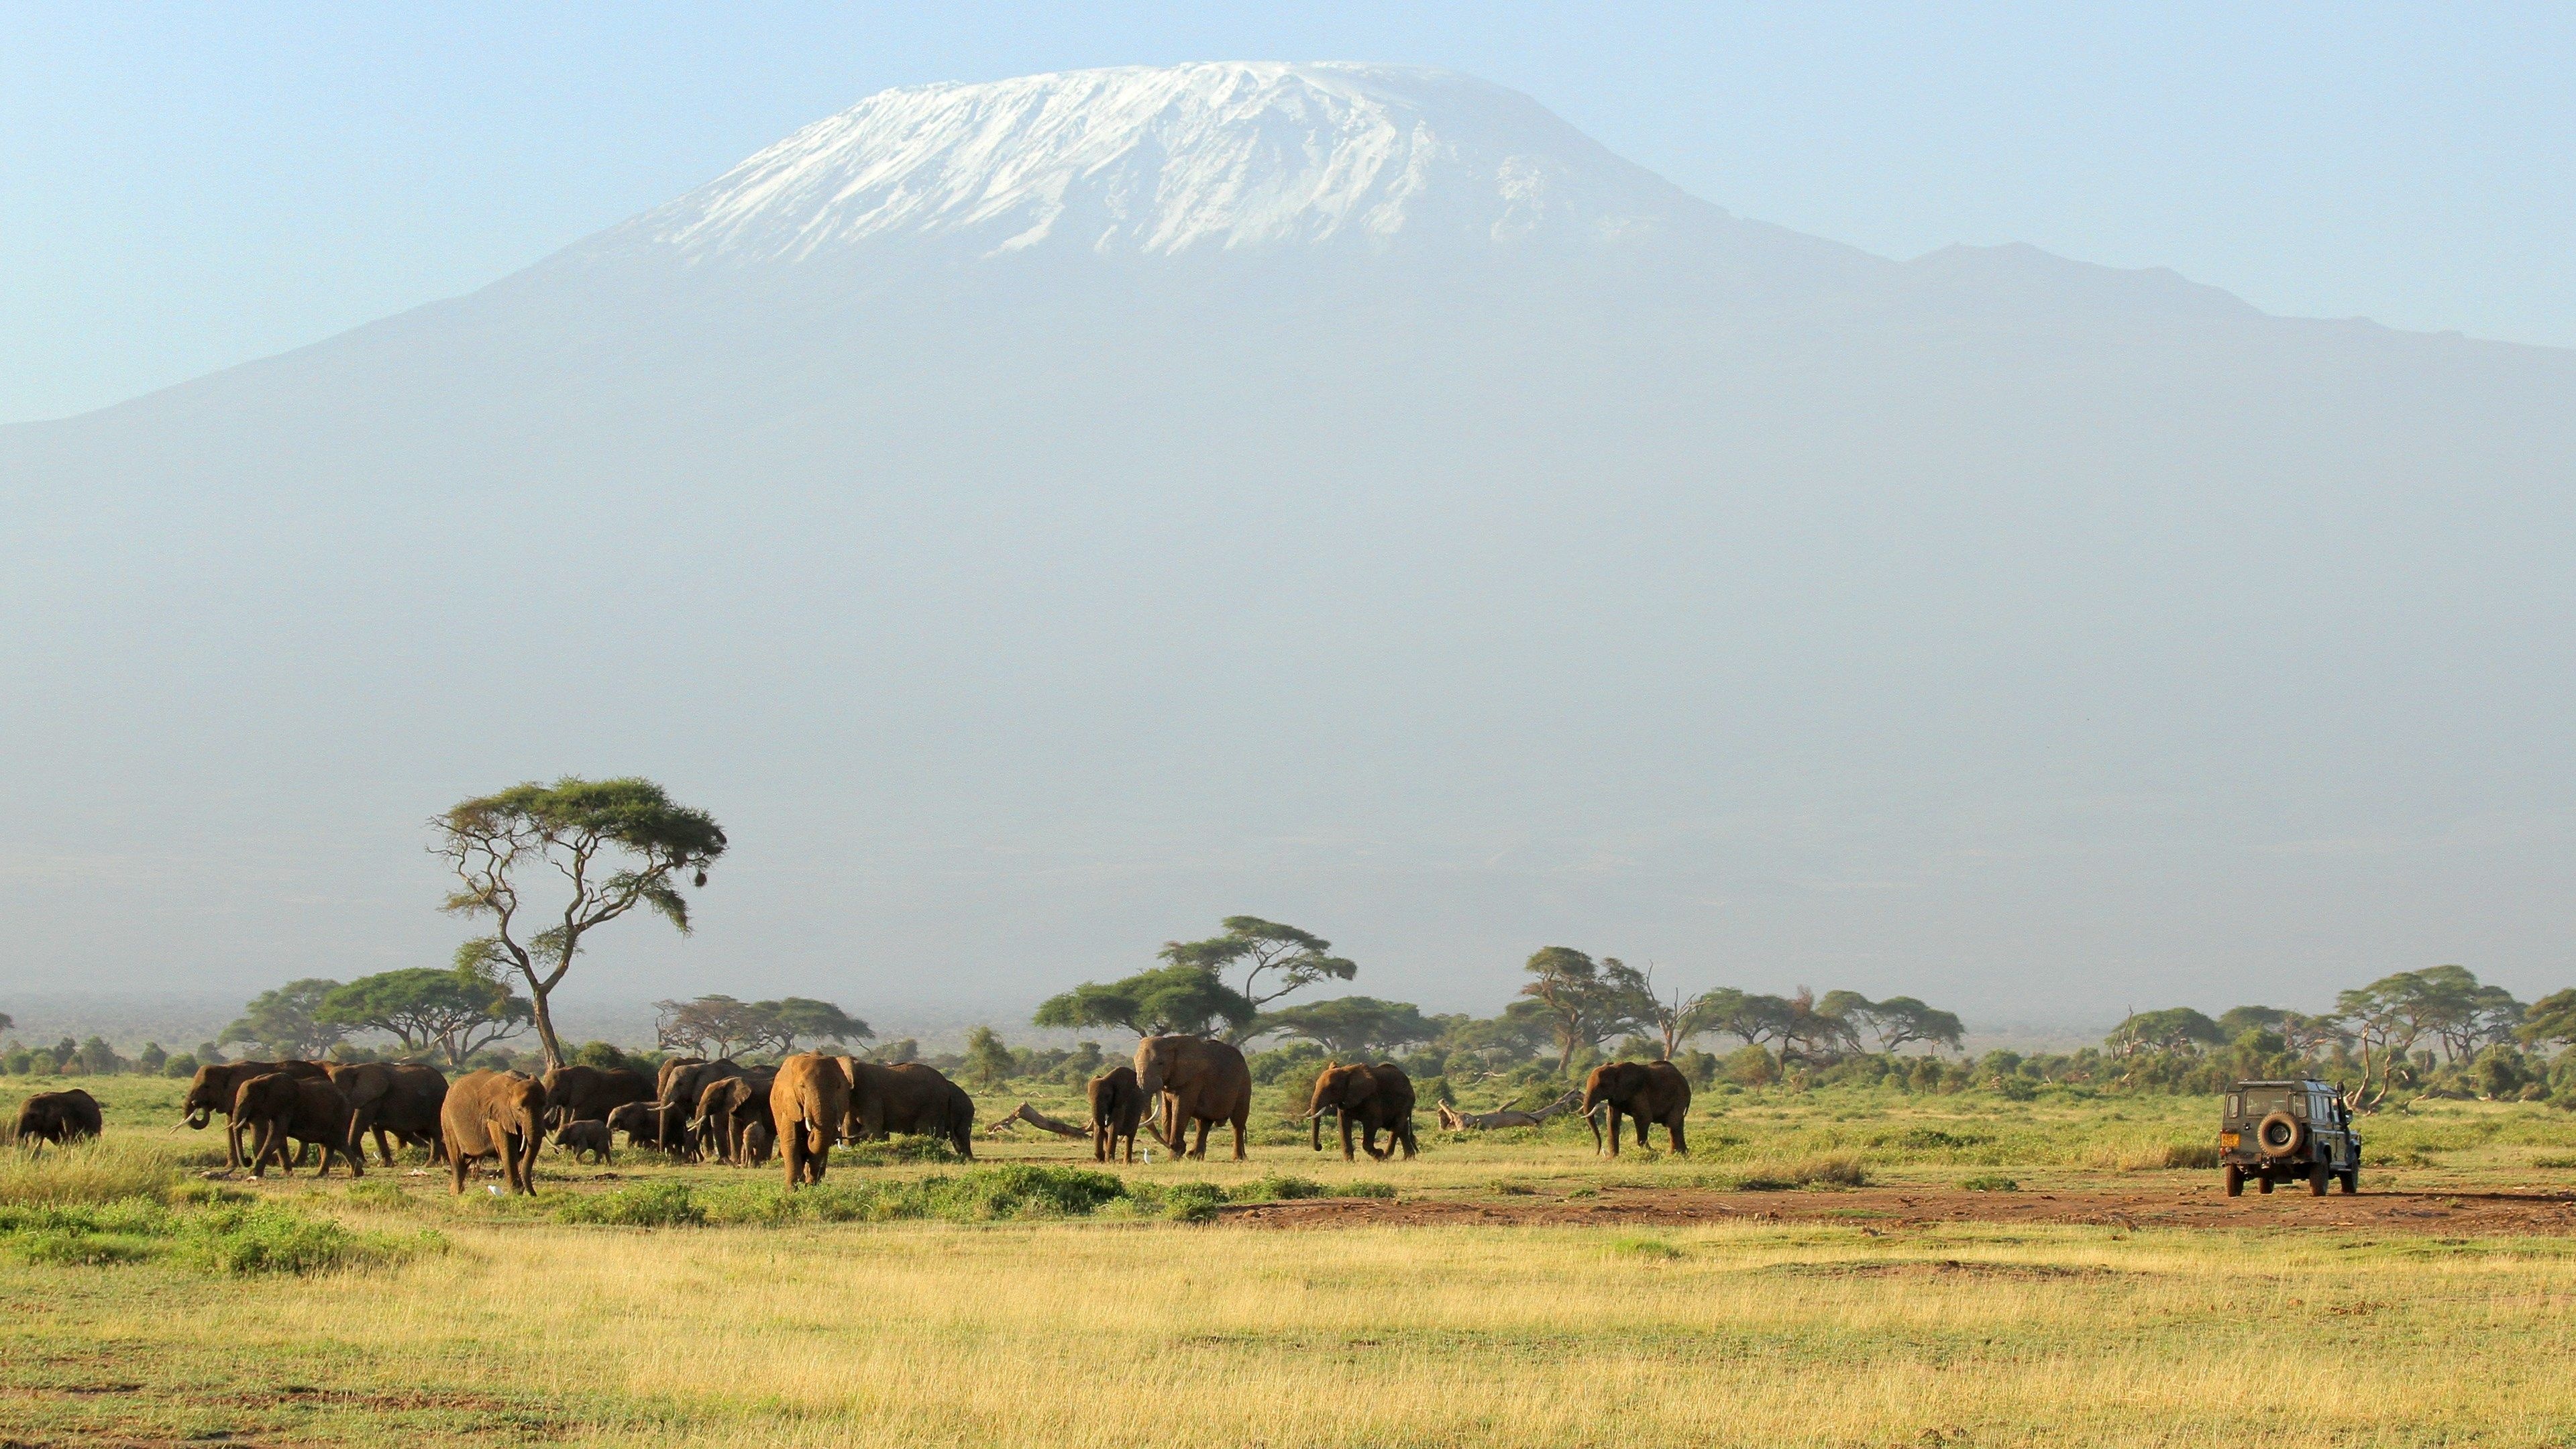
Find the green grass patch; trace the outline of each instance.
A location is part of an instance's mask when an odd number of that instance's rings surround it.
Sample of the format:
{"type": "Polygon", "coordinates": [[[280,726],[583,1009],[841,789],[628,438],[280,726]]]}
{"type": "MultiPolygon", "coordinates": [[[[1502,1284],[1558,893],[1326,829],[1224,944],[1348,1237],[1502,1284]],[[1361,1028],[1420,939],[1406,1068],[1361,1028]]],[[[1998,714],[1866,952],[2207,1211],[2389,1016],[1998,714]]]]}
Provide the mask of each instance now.
{"type": "Polygon", "coordinates": [[[1667,1261],[1681,1258],[1686,1255],[1681,1249],[1664,1239],[1649,1237],[1622,1237],[1611,1242],[1607,1250],[1612,1256],[1652,1261],[1667,1261]]]}
{"type": "Polygon", "coordinates": [[[95,1203],[0,1206],[0,1250],[29,1263],[109,1265],[160,1261],[217,1276],[308,1274],[380,1266],[446,1246],[434,1232],[403,1236],[353,1231],[332,1220],[310,1216],[284,1204],[243,1200],[242,1195],[217,1191],[183,1191],[166,1198],[135,1196],[95,1203]]]}
{"type": "Polygon", "coordinates": [[[1010,1164],[912,1178],[833,1181],[789,1191],[776,1183],[727,1183],[701,1186],[667,1181],[574,1196],[556,1207],[554,1217],[565,1223],[631,1227],[782,1226],[790,1224],[936,1220],[974,1222],[1084,1217],[1131,1194],[1116,1175],[1089,1169],[1010,1164]]]}
{"type": "Polygon", "coordinates": [[[709,1219],[689,1185],[664,1181],[573,1197],[556,1206],[555,1215],[559,1221],[575,1224],[654,1228],[704,1225],[709,1219]]]}
{"type": "Polygon", "coordinates": [[[1958,1185],[1962,1190],[1984,1192],[2011,1192],[2019,1190],[2019,1183],[2013,1178],[1998,1174],[1978,1174],[1961,1180],[1958,1185]]]}

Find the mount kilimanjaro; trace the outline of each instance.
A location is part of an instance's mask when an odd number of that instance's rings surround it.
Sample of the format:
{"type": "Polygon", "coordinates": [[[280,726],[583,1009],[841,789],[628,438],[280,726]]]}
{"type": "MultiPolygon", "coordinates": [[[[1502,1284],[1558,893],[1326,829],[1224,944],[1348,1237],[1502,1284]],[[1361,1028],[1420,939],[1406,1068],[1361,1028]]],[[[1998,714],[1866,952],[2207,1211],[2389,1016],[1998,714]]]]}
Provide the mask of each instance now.
{"type": "Polygon", "coordinates": [[[30,828],[1,860],[20,971],[124,988],[354,973],[442,959],[454,936],[417,823],[462,795],[554,773],[648,773],[716,812],[738,839],[685,945],[635,930],[576,983],[615,1000],[693,988],[820,993],[884,1018],[962,1017],[1147,960],[1153,944],[1244,910],[1322,930],[1363,964],[1369,994],[1490,1012],[1530,949],[1555,942],[1657,961],[1688,980],[1905,991],[1991,1019],[2077,1019],[2162,1001],[2307,1004],[2359,974],[2456,958],[2517,989],[2550,984],[2576,827],[2568,637],[2576,559],[2576,354],[2267,314],[2165,271],[2111,271],[2008,245],[1895,261],[1732,215],[1605,151],[1523,96],[1443,71],[1226,63],[888,91],[794,135],[702,187],[479,291],[79,418],[0,429],[0,710],[15,757],[0,802],[30,828]]]}

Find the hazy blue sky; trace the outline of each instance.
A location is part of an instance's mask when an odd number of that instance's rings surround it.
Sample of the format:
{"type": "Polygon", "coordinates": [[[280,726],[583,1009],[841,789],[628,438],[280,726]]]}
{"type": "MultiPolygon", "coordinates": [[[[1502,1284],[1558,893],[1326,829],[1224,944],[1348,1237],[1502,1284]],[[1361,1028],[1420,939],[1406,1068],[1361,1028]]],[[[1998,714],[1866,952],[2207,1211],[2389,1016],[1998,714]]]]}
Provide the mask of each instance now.
{"type": "Polygon", "coordinates": [[[1216,5],[669,6],[9,4],[0,9],[0,421],[79,411],[484,283],[706,178],[782,134],[884,87],[1089,66],[1205,59],[1359,59],[1447,65],[1525,90],[1622,153],[1737,211],[1905,257],[1954,242],[2024,241],[2109,265],[2169,265],[2282,313],[2370,317],[2404,327],[2576,346],[2576,7],[2532,6],[1798,6],[1216,5]]]}

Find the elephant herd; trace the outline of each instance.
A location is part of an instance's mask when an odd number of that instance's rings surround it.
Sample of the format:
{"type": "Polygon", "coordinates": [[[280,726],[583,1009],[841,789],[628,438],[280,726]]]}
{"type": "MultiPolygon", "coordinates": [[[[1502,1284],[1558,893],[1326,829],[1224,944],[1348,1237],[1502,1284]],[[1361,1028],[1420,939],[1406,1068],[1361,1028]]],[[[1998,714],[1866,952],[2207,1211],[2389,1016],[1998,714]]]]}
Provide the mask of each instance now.
{"type": "MultiPolygon", "coordinates": [[[[433,1066],[382,1063],[244,1062],[199,1067],[182,1102],[182,1121],[195,1130],[225,1117],[228,1165],[260,1177],[272,1162],[290,1173],[298,1151],[318,1151],[323,1174],[338,1160],[363,1177],[366,1139],[372,1134],[381,1164],[393,1163],[392,1141],[422,1147],[450,1169],[452,1191],[464,1192],[469,1163],[494,1159],[511,1192],[534,1193],[532,1169],[547,1134],[563,1149],[609,1159],[613,1135],[677,1158],[758,1166],[776,1149],[790,1187],[822,1181],[834,1144],[904,1134],[934,1137],[971,1160],[975,1103],[964,1090],[928,1066],[803,1052],[771,1067],[691,1057],[665,1060],[652,1077],[631,1069],[571,1066],[550,1070],[541,1081],[511,1071],[476,1071],[451,1082],[433,1066]]],[[[1232,1127],[1234,1160],[1245,1160],[1253,1081],[1241,1051],[1228,1043],[1189,1035],[1158,1035],[1141,1040],[1134,1058],[1088,1084],[1095,1159],[1135,1158],[1135,1136],[1152,1112],[1151,1132],[1177,1153],[1203,1158],[1216,1125],[1232,1127]]],[[[1315,1081],[1305,1119],[1319,1151],[1324,1115],[1336,1116],[1345,1160],[1358,1148],[1374,1159],[1416,1155],[1414,1086],[1396,1064],[1328,1064],[1315,1081]]],[[[1642,1147],[1650,1124],[1665,1127],[1670,1151],[1683,1154],[1691,1086],[1669,1061],[1607,1063],[1588,1074],[1579,1103],[1600,1151],[1606,1115],[1608,1153],[1619,1154],[1623,1122],[1631,1122],[1642,1147]]],[[[16,1141],[57,1144],[99,1135],[103,1115],[90,1094],[74,1089],[34,1094],[21,1106],[16,1141]]]]}

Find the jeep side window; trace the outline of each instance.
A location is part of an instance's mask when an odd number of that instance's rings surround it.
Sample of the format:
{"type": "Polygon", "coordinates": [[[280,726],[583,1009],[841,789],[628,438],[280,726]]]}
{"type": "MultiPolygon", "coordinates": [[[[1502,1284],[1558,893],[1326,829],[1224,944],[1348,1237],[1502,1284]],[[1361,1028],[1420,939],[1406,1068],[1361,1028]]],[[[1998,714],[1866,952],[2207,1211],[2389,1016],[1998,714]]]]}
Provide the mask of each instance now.
{"type": "Polygon", "coordinates": [[[2241,1119],[2244,1115],[2244,1099],[2242,1094],[2230,1094],[2227,1099],[2226,1108],[2226,1115],[2232,1119],[2241,1119]]]}

